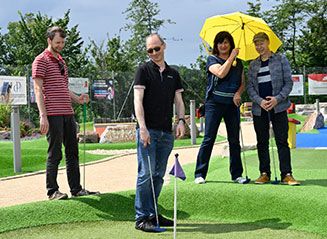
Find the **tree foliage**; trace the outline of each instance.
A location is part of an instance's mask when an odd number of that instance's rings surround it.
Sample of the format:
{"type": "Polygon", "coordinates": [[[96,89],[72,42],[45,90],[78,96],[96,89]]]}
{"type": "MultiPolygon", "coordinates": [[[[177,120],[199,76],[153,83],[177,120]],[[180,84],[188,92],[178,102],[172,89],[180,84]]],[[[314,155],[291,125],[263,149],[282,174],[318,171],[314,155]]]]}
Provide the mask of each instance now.
{"type": "Polygon", "coordinates": [[[149,0],[132,0],[127,9],[122,13],[126,14],[126,20],[129,22],[125,25],[124,29],[131,32],[131,36],[125,45],[128,50],[129,58],[134,60],[134,65],[136,66],[139,64],[144,62],[147,58],[145,46],[145,39],[150,33],[158,32],[161,27],[166,23],[174,23],[170,20],[158,19],[157,17],[160,12],[158,3],[152,2],[149,0]]]}
{"type": "Polygon", "coordinates": [[[81,73],[87,64],[87,61],[85,55],[86,54],[83,50],[83,43],[78,30],[78,24],[70,28],[68,26],[70,19],[69,15],[70,11],[68,10],[64,15],[64,17],[55,21],[50,17],[43,15],[39,12],[35,14],[33,13],[27,13],[24,15],[19,11],[20,20],[17,22],[10,22],[8,25],[8,32],[4,36],[5,48],[6,54],[0,56],[4,64],[9,70],[10,74],[19,75],[26,74],[26,71],[30,71],[31,65],[35,57],[43,51],[47,46],[46,32],[49,27],[57,25],[63,28],[67,34],[65,47],[62,53],[68,65],[70,76],[81,76],[81,73]]]}

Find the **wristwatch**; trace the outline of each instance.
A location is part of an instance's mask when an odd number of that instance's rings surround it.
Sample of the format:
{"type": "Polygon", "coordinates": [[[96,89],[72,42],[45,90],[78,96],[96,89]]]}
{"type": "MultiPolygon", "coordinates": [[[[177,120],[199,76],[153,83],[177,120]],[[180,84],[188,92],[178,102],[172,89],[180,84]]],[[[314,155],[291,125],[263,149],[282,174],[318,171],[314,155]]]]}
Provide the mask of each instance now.
{"type": "Polygon", "coordinates": [[[178,122],[181,121],[185,124],[186,124],[186,122],[184,118],[179,118],[178,122]]]}

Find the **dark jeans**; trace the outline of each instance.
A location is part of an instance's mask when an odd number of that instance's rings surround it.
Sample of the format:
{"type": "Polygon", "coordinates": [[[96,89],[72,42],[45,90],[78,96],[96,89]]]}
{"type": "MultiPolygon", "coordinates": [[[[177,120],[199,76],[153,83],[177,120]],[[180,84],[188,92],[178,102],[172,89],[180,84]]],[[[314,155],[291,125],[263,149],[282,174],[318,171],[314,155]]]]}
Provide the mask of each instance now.
{"type": "MultiPolygon", "coordinates": [[[[282,179],[287,173],[292,173],[291,163],[290,150],[288,143],[288,119],[286,111],[278,113],[270,112],[270,116],[273,127],[273,131],[275,136],[275,141],[277,146],[280,170],[282,179]]],[[[268,112],[261,110],[261,116],[253,116],[254,124],[257,140],[257,148],[259,160],[259,169],[261,173],[266,172],[270,176],[271,172],[270,167],[269,142],[269,119],[268,112]]]]}
{"type": "Polygon", "coordinates": [[[215,142],[219,126],[222,119],[224,119],[226,126],[228,138],[229,145],[230,161],[230,170],[232,181],[238,177],[242,176],[243,170],[242,163],[240,155],[240,143],[239,138],[240,116],[239,109],[233,104],[226,104],[213,102],[212,100],[208,100],[205,105],[205,135],[198,154],[195,172],[195,177],[201,177],[206,178],[208,170],[210,157],[212,152],[213,146],[215,142]]]}
{"type": "Polygon", "coordinates": [[[47,135],[48,145],[48,155],[46,169],[46,184],[48,195],[52,195],[55,191],[59,189],[57,182],[58,166],[62,158],[62,143],[65,147],[66,171],[68,179],[70,190],[72,194],[76,193],[82,189],[80,182],[79,160],[78,155],[78,145],[76,133],[76,123],[73,115],[67,116],[48,116],[49,126],[49,130],[47,135]]]}

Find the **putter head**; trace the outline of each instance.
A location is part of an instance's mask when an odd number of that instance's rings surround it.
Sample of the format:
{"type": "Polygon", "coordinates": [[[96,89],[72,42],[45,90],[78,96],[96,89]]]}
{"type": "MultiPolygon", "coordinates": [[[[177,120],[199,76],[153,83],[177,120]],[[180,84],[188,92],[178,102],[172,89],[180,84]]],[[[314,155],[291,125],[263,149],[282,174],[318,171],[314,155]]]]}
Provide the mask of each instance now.
{"type": "Polygon", "coordinates": [[[166,230],[166,228],[161,228],[158,224],[153,230],[153,232],[157,232],[158,233],[167,231],[166,230]]]}
{"type": "Polygon", "coordinates": [[[243,183],[243,184],[247,184],[252,180],[250,178],[246,177],[246,179],[243,183]]]}
{"type": "Polygon", "coordinates": [[[273,181],[271,181],[271,184],[276,185],[278,185],[280,182],[276,179],[273,181]]]}

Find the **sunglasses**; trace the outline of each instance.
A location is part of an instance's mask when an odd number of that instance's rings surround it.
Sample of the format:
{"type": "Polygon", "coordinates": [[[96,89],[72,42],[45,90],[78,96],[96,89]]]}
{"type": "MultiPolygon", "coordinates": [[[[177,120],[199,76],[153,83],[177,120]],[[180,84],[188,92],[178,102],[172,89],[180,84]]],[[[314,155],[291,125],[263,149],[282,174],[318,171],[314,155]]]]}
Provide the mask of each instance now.
{"type": "Polygon", "coordinates": [[[161,49],[161,47],[159,46],[157,47],[147,49],[147,53],[152,54],[155,50],[155,52],[159,52],[161,49]]]}
{"type": "Polygon", "coordinates": [[[64,75],[65,73],[65,67],[63,62],[59,60],[58,62],[61,75],[64,75]]]}

